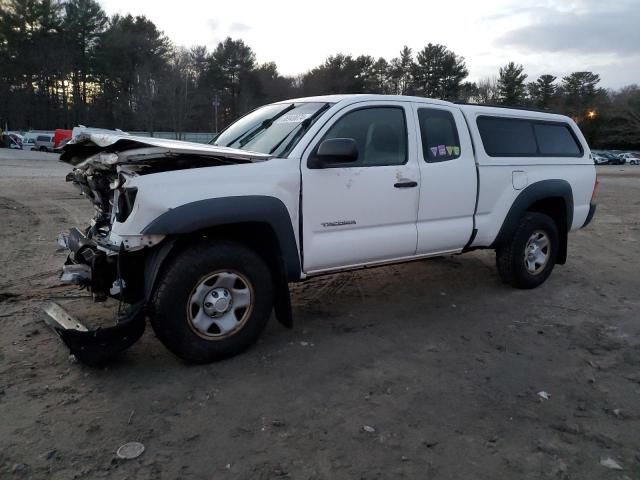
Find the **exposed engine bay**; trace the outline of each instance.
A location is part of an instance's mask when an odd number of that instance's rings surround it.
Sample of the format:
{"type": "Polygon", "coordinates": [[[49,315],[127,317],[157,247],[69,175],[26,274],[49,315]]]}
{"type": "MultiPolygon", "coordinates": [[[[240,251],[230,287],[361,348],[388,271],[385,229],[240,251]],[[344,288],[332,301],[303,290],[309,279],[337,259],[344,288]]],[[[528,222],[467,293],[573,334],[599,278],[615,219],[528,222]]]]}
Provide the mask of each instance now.
{"type": "MultiPolygon", "coordinates": [[[[111,225],[114,221],[123,222],[131,211],[136,200],[137,190],[133,188],[127,188],[127,179],[137,176],[170,171],[245,163],[268,160],[269,155],[222,147],[171,140],[129,136],[125,134],[102,134],[88,133],[75,136],[65,147],[60,160],[74,166],[73,170],[67,175],[66,180],[73,183],[94,205],[96,212],[86,233],[87,237],[99,243],[108,237],[111,225]]],[[[135,246],[112,241],[101,243],[105,247],[118,252],[121,243],[127,249],[131,249],[135,246]]]]}

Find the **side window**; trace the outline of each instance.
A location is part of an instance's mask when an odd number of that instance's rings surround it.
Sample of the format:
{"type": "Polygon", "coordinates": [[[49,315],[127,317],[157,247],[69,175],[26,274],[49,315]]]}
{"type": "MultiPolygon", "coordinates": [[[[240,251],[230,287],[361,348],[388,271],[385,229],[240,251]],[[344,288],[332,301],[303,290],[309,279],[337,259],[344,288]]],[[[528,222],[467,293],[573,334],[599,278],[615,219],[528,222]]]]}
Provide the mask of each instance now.
{"type": "Polygon", "coordinates": [[[477,118],[477,124],[485,151],[490,156],[498,157],[501,156],[537,156],[537,146],[531,122],[524,120],[510,118],[490,117],[485,117],[477,118]]]}
{"type": "Polygon", "coordinates": [[[567,124],[559,122],[551,122],[535,120],[483,116],[478,118],[477,123],[484,147],[487,154],[494,157],[511,157],[515,156],[528,157],[581,157],[584,152],[567,124]]]}
{"type": "Polygon", "coordinates": [[[397,107],[372,107],[352,111],[346,114],[335,123],[324,136],[323,140],[337,138],[353,138],[358,146],[358,160],[347,166],[372,166],[399,165],[407,162],[407,130],[404,109],[397,107]]]}
{"type": "Polygon", "coordinates": [[[459,157],[461,151],[458,133],[454,118],[450,111],[428,108],[419,108],[418,113],[423,153],[423,157],[426,162],[431,163],[451,160],[459,157]]]}
{"type": "Polygon", "coordinates": [[[566,124],[558,124],[534,123],[534,130],[538,143],[540,154],[544,155],[559,156],[582,156],[582,150],[566,124]]]}

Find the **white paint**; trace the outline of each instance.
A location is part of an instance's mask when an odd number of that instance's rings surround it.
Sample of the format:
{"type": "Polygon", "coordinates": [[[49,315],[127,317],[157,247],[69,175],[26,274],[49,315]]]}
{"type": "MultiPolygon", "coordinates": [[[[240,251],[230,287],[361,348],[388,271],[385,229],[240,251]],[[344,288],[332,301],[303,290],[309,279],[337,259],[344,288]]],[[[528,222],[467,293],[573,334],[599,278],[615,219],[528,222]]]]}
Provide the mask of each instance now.
{"type": "Polygon", "coordinates": [[[528,182],[528,178],[526,172],[521,170],[517,170],[512,172],[512,185],[515,190],[522,190],[527,186],[528,182]]]}
{"type": "MultiPolygon", "coordinates": [[[[477,194],[478,202],[475,226],[478,231],[472,246],[491,246],[513,202],[522,188],[546,179],[563,179],[569,182],[573,190],[574,211],[572,229],[581,227],[587,216],[595,179],[595,171],[588,146],[576,125],[568,117],[517,110],[455,105],[447,102],[411,97],[361,95],[321,97],[301,100],[336,102],[309,130],[287,158],[243,164],[182,170],[127,177],[126,186],[139,188],[133,211],[124,223],[114,222],[112,235],[133,241],[149,223],[163,213],[178,206],[203,199],[247,195],[266,195],[280,199],[287,208],[299,247],[299,217],[302,212],[304,259],[302,278],[306,275],[422,258],[439,254],[460,252],[470,238],[474,224],[473,214],[477,194]],[[307,169],[307,157],[326,132],[342,115],[364,106],[395,106],[405,109],[408,130],[408,160],[405,165],[316,169],[307,169]],[[505,158],[487,157],[474,119],[478,114],[501,115],[568,122],[585,150],[582,158],[505,158]],[[449,110],[453,115],[459,132],[461,152],[460,158],[438,163],[423,162],[417,112],[419,106],[449,110]],[[418,182],[417,188],[395,188],[394,183],[405,179],[418,182]]],[[[136,155],[137,150],[126,151],[128,158],[136,155]]],[[[183,147],[172,143],[171,149],[179,150],[183,147]]],[[[139,238],[140,242],[160,240],[139,238]]]]}
{"type": "Polygon", "coordinates": [[[332,125],[344,115],[356,109],[369,106],[397,106],[403,108],[407,119],[409,135],[408,160],[405,165],[393,166],[331,168],[323,169],[309,169],[306,163],[312,148],[307,149],[301,163],[303,188],[302,197],[303,218],[304,270],[310,273],[399,257],[415,255],[417,237],[416,218],[419,188],[395,188],[394,184],[402,178],[419,182],[419,171],[416,163],[415,130],[410,104],[391,100],[374,101],[369,100],[348,105],[328,122],[324,124],[312,146],[318,142],[332,125]],[[324,222],[356,221],[352,223],[340,226],[324,227],[324,222]]]}
{"type": "Polygon", "coordinates": [[[476,219],[477,234],[472,246],[488,246],[492,244],[513,202],[520,192],[514,188],[512,174],[515,169],[526,175],[528,185],[547,179],[557,179],[566,180],[573,190],[574,212],[571,230],[576,230],[582,226],[588,214],[591,196],[595,182],[595,167],[590,157],[590,149],[580,130],[573,120],[568,117],[560,115],[522,110],[464,105],[459,107],[466,119],[476,149],[475,154],[479,172],[480,191],[476,219]],[[489,157],[483,147],[476,120],[479,115],[491,115],[507,117],[564,122],[569,125],[583,149],[583,157],[489,157]]]}
{"type": "Polygon", "coordinates": [[[421,179],[420,198],[417,222],[418,236],[417,254],[428,254],[446,251],[460,251],[469,240],[473,229],[473,218],[477,189],[477,176],[471,139],[462,114],[457,106],[432,103],[426,101],[414,104],[415,121],[418,126],[416,136],[420,139],[418,119],[418,109],[422,107],[444,110],[451,112],[455,120],[460,142],[460,156],[456,159],[433,163],[428,163],[423,160],[422,141],[417,141],[418,154],[421,179]]]}

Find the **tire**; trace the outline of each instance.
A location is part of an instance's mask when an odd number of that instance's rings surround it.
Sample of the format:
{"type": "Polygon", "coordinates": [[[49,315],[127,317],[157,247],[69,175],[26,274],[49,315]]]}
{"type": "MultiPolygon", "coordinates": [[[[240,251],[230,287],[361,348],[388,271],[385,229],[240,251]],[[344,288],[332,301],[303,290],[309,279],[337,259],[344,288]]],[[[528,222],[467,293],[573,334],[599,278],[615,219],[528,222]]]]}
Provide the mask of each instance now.
{"type": "Polygon", "coordinates": [[[559,235],[557,226],[551,217],[541,213],[527,212],[520,222],[510,242],[496,248],[496,262],[498,271],[503,281],[517,288],[524,289],[530,289],[538,287],[549,277],[555,265],[559,248],[559,235]],[[543,247],[546,238],[547,248],[543,247]]]}
{"type": "Polygon", "coordinates": [[[268,322],[273,306],[273,285],[271,272],[260,256],[241,244],[229,241],[208,241],[189,246],[175,256],[161,273],[161,277],[150,301],[149,315],[151,324],[157,336],[166,347],[180,358],[192,363],[208,363],[237,355],[253,344],[258,338],[268,322]]]}

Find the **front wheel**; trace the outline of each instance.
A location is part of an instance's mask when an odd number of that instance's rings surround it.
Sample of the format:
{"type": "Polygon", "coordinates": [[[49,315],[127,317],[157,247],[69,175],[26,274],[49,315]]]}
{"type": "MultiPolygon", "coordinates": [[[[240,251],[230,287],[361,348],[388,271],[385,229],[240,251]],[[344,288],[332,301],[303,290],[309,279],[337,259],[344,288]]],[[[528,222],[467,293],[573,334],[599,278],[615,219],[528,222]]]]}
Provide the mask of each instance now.
{"type": "Polygon", "coordinates": [[[497,248],[496,253],[496,260],[498,271],[502,279],[516,288],[527,289],[535,288],[544,282],[550,275],[555,265],[559,247],[559,238],[558,229],[553,219],[545,214],[528,212],[522,219],[511,240],[507,243],[497,248]]]}
{"type": "Polygon", "coordinates": [[[237,355],[255,342],[265,327],[271,313],[273,301],[273,288],[270,270],[260,256],[242,244],[224,241],[195,244],[183,250],[163,269],[162,276],[152,298],[150,309],[150,321],[157,336],[168,349],[183,359],[195,363],[207,363],[237,355]]]}

